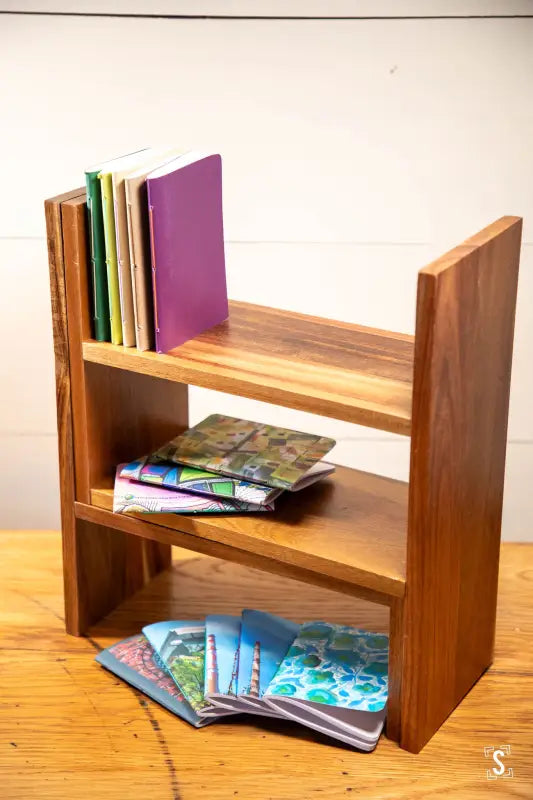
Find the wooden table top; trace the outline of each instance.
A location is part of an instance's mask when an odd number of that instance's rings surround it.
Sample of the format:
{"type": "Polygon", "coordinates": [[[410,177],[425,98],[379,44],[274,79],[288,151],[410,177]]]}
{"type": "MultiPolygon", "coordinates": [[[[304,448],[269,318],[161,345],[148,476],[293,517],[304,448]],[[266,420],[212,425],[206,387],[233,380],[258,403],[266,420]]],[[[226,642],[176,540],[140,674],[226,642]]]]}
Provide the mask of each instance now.
{"type": "Polygon", "coordinates": [[[243,607],[257,607],[300,620],[322,618],[335,622],[355,624],[378,631],[387,630],[389,609],[229,563],[177,550],[174,569],[158,577],[150,586],[92,630],[90,639],[71,638],[64,633],[60,539],[56,532],[0,532],[0,796],[5,800],[39,798],[113,798],[147,797],[151,800],[307,800],[315,796],[329,799],[353,797],[425,800],[429,797],[483,800],[488,797],[533,798],[533,544],[503,544],[495,662],[420,755],[407,754],[383,736],[373,754],[359,753],[294,724],[246,718],[196,731],[110,674],[93,662],[97,650],[137,631],[146,623],[167,618],[196,618],[210,612],[235,613],[243,607]],[[486,770],[496,764],[484,758],[484,747],[506,745],[512,747],[504,765],[513,769],[514,777],[487,781],[486,770]]]}

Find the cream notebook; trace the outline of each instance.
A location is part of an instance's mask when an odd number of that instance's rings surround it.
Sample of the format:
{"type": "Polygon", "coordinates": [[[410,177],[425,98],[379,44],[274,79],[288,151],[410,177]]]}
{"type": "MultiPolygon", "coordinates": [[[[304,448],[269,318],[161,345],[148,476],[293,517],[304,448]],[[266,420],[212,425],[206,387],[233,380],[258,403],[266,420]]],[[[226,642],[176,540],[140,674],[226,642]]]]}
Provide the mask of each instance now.
{"type": "Polygon", "coordinates": [[[153,155],[134,171],[125,176],[124,182],[129,252],[128,260],[131,284],[136,344],[140,351],[154,349],[155,341],[153,299],[150,244],[147,199],[146,178],[149,173],[179,156],[182,150],[170,149],[153,155]]]}

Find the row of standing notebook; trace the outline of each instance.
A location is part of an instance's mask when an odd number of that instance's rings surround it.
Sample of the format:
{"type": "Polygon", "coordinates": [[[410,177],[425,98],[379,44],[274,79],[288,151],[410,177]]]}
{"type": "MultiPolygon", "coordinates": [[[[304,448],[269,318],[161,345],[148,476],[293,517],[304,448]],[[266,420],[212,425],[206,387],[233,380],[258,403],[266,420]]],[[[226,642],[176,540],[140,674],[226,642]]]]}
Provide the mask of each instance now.
{"type": "Polygon", "coordinates": [[[85,173],[90,251],[94,334],[97,340],[165,353],[227,318],[228,312],[223,233],[221,155],[194,151],[181,154],[175,149],[159,149],[147,148],[87,169],[85,173]]]}
{"type": "Polygon", "coordinates": [[[375,747],[384,725],[388,687],[388,636],[350,627],[321,622],[298,624],[262,611],[244,609],[241,616],[210,615],[203,621],[164,621],[145,626],[142,633],[124,640],[101,652],[96,658],[99,663],[146,694],[195,727],[200,727],[238,712],[293,720],[338,740],[367,751],[375,747]]]}

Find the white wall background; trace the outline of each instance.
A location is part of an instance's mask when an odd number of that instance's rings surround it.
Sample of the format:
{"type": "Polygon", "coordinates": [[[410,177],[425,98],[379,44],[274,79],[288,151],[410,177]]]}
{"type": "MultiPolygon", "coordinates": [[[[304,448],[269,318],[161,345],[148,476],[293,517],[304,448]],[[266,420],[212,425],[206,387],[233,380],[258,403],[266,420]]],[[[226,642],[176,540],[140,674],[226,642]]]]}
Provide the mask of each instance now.
{"type": "MultiPolygon", "coordinates": [[[[231,297],[381,327],[414,332],[416,269],[502,214],[524,215],[525,222],[515,344],[504,517],[505,539],[533,539],[533,376],[533,18],[501,16],[533,14],[532,2],[442,2],[256,1],[183,2],[129,0],[106,2],[3,2],[2,8],[10,11],[72,12],[76,15],[0,14],[0,387],[0,448],[3,464],[0,486],[0,527],[59,527],[54,378],[43,199],[82,184],[85,166],[149,143],[215,147],[223,154],[228,277],[231,297]],[[300,15],[359,17],[353,19],[147,18],[139,14],[300,15]],[[135,16],[100,16],[101,11],[135,16]]],[[[407,479],[409,440],[284,409],[192,389],[192,422],[217,409],[333,435],[339,440],[335,461],[407,479]]]]}

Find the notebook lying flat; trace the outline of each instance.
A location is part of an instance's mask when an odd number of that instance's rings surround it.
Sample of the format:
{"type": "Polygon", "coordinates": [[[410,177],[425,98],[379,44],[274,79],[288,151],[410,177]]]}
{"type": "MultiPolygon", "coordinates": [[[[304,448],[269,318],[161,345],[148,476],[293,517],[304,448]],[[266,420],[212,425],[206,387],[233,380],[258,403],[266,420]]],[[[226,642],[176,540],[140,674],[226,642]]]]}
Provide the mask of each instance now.
{"type": "Polygon", "coordinates": [[[310,622],[303,625],[265,693],[265,698],[272,707],[290,717],[334,737],[368,750],[373,749],[383,728],[388,689],[388,637],[349,627],[320,622],[310,622]]]}
{"type": "MultiPolygon", "coordinates": [[[[162,460],[155,454],[121,466],[121,477],[134,481],[202,495],[241,502],[253,506],[248,510],[254,510],[254,506],[265,506],[270,509],[275,499],[284,491],[248,481],[162,460]]],[[[335,470],[335,466],[324,462],[317,462],[291,487],[290,492],[299,491],[332,474],[335,470]]]]}
{"type": "Polygon", "coordinates": [[[193,709],[199,716],[223,716],[234,712],[213,706],[204,697],[205,625],[202,621],[163,621],[143,627],[143,632],[158,656],[164,667],[193,709]]]}
{"type": "Polygon", "coordinates": [[[150,485],[146,483],[138,483],[122,477],[125,465],[121,464],[117,467],[115,479],[113,502],[113,512],[118,513],[161,513],[194,514],[242,513],[265,512],[273,510],[274,505],[259,505],[236,501],[219,496],[209,496],[180,491],[174,488],[170,489],[160,485],[150,485]]]}
{"type": "Polygon", "coordinates": [[[213,414],[197,425],[189,429],[155,452],[158,458],[261,484],[280,489],[290,489],[319,461],[336,445],[333,439],[276,427],[217,414],[213,414]]]}
{"type": "Polygon", "coordinates": [[[192,708],[172,678],[160,667],[156,660],[154,651],[143,634],[139,634],[118,642],[97,655],[95,660],[107,669],[139,690],[174,714],[185,720],[195,727],[199,727],[209,724],[211,720],[198,716],[192,708]]]}

